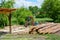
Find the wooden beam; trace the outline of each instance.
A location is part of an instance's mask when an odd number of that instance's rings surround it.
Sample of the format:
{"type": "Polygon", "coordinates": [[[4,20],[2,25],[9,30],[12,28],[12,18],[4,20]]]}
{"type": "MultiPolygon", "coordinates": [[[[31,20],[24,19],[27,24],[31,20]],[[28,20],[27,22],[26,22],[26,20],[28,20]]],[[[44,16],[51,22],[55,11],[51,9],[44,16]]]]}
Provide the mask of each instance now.
{"type": "Polygon", "coordinates": [[[9,27],[10,35],[12,33],[11,22],[11,12],[8,17],[9,21],[9,27]]]}

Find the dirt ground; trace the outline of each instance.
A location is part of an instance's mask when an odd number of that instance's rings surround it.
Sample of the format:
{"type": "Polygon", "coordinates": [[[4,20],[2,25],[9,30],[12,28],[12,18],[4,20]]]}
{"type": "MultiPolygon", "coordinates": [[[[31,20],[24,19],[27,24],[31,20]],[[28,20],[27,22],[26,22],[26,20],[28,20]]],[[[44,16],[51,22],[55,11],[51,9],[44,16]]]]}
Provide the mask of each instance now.
{"type": "MultiPolygon", "coordinates": [[[[29,30],[30,26],[26,27],[25,27],[22,25],[15,25],[11,26],[12,28],[12,33],[15,34],[24,34],[29,32],[29,30]]],[[[5,27],[4,29],[0,29],[0,33],[8,33],[9,31],[9,26],[5,27]]],[[[59,31],[56,33],[54,34],[59,34],[60,36],[60,31],[59,31]]],[[[60,23],[58,23],[59,24],[60,26],[60,23]]]]}

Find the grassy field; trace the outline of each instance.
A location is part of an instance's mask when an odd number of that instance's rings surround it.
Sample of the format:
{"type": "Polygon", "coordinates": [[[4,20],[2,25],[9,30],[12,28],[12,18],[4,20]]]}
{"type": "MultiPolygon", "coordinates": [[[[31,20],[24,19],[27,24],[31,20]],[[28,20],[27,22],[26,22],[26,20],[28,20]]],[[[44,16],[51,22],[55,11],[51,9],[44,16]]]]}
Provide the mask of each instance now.
{"type": "Polygon", "coordinates": [[[40,35],[36,34],[35,35],[29,34],[24,35],[26,34],[23,35],[16,35],[8,34],[3,36],[2,37],[1,35],[0,40],[60,40],[60,36],[53,34],[40,35]]]}

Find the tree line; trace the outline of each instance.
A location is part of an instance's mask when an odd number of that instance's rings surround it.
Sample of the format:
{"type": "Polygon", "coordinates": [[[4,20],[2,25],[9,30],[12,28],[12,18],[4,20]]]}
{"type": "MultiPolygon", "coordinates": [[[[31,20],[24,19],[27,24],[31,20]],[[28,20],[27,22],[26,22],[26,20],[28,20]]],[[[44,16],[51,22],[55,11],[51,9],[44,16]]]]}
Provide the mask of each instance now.
{"type": "MultiPolygon", "coordinates": [[[[42,3],[41,8],[40,8],[36,6],[30,6],[27,8],[23,7],[17,8],[17,10],[13,12],[12,13],[12,21],[11,21],[13,26],[13,24],[19,24],[21,25],[26,23],[25,22],[26,17],[31,16],[37,18],[41,18],[39,19],[44,18],[49,18],[53,19],[52,22],[60,22],[60,2],[59,4],[60,1],[58,0],[44,0],[43,5],[42,3]]],[[[14,0],[10,0],[6,1],[7,0],[2,0],[0,4],[0,8],[14,8],[15,1],[14,0]]],[[[1,14],[0,15],[0,27],[7,26],[9,22],[8,19],[8,13],[7,15],[1,14]]]]}

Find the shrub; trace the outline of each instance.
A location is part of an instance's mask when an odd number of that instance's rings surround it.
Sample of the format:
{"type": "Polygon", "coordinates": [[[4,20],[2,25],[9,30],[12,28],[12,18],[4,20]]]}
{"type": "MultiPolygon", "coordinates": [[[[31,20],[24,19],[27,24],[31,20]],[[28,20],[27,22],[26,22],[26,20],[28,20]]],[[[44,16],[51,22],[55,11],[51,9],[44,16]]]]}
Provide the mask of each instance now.
{"type": "Polygon", "coordinates": [[[25,19],[24,18],[20,18],[19,20],[18,18],[18,24],[22,25],[25,24],[25,19]]]}
{"type": "Polygon", "coordinates": [[[14,19],[15,17],[18,22],[18,24],[21,24],[19,25],[24,24],[25,24],[25,21],[26,17],[31,16],[33,16],[31,11],[25,8],[21,8],[17,10],[15,11],[17,12],[13,12],[15,13],[11,15],[14,16],[14,19]]]}
{"type": "Polygon", "coordinates": [[[0,27],[3,28],[3,27],[8,25],[8,19],[6,15],[0,14],[0,27]]]}
{"type": "Polygon", "coordinates": [[[38,21],[39,23],[50,22],[54,20],[50,18],[36,18],[35,21],[38,21]]]}

